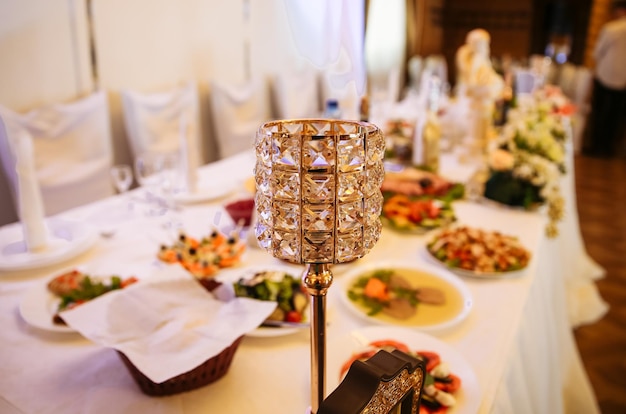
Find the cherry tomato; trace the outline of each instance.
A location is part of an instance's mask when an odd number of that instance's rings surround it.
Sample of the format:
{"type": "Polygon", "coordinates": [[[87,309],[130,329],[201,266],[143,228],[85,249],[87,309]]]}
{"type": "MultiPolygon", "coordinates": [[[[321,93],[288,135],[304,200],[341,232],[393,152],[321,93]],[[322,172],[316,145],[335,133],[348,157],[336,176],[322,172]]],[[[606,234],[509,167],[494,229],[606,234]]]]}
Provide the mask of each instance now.
{"type": "Polygon", "coordinates": [[[288,311],[285,316],[285,321],[288,322],[301,322],[302,320],[302,314],[294,310],[290,311],[288,311]]]}

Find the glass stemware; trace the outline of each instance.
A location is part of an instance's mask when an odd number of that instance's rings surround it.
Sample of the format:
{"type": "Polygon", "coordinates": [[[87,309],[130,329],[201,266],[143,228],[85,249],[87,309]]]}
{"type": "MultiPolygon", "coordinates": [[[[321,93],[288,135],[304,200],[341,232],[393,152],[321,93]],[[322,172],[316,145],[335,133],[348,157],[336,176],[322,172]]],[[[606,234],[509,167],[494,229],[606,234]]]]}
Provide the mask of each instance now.
{"type": "Polygon", "coordinates": [[[133,173],[131,167],[128,165],[120,164],[122,165],[115,165],[111,167],[111,177],[114,185],[117,191],[121,194],[125,193],[130,187],[132,183],[133,179],[133,173]]]}

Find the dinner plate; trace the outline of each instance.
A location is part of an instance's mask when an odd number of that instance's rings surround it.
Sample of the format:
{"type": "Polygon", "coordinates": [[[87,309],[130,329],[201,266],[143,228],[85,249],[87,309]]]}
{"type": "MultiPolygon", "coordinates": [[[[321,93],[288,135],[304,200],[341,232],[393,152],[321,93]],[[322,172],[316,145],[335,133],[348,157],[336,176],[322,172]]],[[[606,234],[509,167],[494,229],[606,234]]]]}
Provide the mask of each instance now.
{"type": "MultiPolygon", "coordinates": [[[[23,296],[19,306],[20,313],[23,319],[30,325],[43,330],[55,332],[76,332],[74,329],[66,325],[54,324],[53,319],[61,299],[49,291],[47,285],[51,278],[47,278],[43,283],[40,282],[33,285],[23,296]]],[[[60,271],[58,274],[64,273],[60,271]]]]}
{"type": "MultiPolygon", "coordinates": [[[[240,278],[250,278],[255,274],[262,271],[278,271],[287,273],[299,279],[301,271],[295,270],[291,267],[274,265],[263,266],[259,266],[243,268],[234,268],[221,271],[215,278],[224,284],[224,288],[220,294],[220,299],[225,300],[235,297],[233,286],[240,278]]],[[[289,326],[273,327],[265,327],[261,326],[256,329],[246,334],[245,336],[262,338],[271,337],[276,337],[294,334],[300,331],[308,329],[307,327],[293,327],[289,326]]]]}
{"type": "Polygon", "coordinates": [[[524,273],[527,267],[517,270],[502,272],[487,272],[475,271],[454,267],[449,266],[445,263],[437,258],[428,248],[427,246],[424,246],[424,256],[429,260],[460,276],[479,279],[488,279],[492,280],[497,279],[512,278],[517,277],[524,273]]]}
{"type": "Polygon", "coordinates": [[[44,267],[70,259],[84,252],[93,246],[97,239],[97,232],[93,227],[85,223],[54,218],[46,218],[46,224],[49,230],[50,240],[45,249],[39,252],[31,252],[27,250],[23,234],[22,226],[19,222],[0,228],[0,270],[9,271],[23,270],[44,267]]]}
{"type": "Polygon", "coordinates": [[[340,298],[344,305],[357,317],[371,323],[406,327],[428,332],[442,331],[456,325],[467,317],[473,305],[473,301],[471,293],[463,281],[454,275],[437,266],[425,265],[408,262],[404,263],[392,262],[394,263],[378,263],[360,267],[356,267],[340,279],[340,298]],[[377,270],[395,270],[406,278],[413,287],[430,287],[439,289],[443,291],[447,302],[443,305],[432,305],[418,302],[416,314],[407,320],[401,320],[382,313],[372,316],[368,315],[366,309],[355,303],[348,296],[348,291],[358,278],[370,274],[377,270]]]}
{"type": "Polygon", "coordinates": [[[481,401],[480,387],[475,373],[465,358],[454,348],[448,344],[427,334],[413,330],[397,327],[372,326],[356,330],[334,340],[329,340],[327,364],[327,373],[328,390],[334,390],[340,382],[341,367],[355,354],[365,349],[369,343],[379,340],[391,339],[406,344],[411,351],[431,351],[439,354],[442,361],[448,364],[450,371],[461,379],[461,388],[454,395],[457,401],[455,406],[448,409],[447,414],[474,414],[478,411],[481,401]]]}
{"type": "Polygon", "coordinates": [[[229,194],[233,191],[233,186],[222,183],[217,183],[213,184],[205,184],[199,186],[196,192],[190,193],[186,191],[178,193],[174,195],[174,201],[183,204],[192,204],[199,203],[216,199],[223,197],[229,194]]]}

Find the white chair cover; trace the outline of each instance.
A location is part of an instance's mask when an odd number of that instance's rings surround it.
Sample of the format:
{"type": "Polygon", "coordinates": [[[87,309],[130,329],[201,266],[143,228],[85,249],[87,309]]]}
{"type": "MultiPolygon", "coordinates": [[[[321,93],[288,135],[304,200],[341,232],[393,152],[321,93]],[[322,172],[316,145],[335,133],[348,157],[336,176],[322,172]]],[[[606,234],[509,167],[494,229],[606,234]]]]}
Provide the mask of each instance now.
{"type": "Polygon", "coordinates": [[[151,93],[144,93],[128,90],[121,91],[125,126],[130,145],[135,158],[141,154],[146,153],[180,154],[181,166],[181,176],[188,192],[193,193],[197,188],[197,176],[196,171],[201,162],[199,103],[197,86],[190,82],[184,86],[163,92],[151,93]]]}
{"type": "Polygon", "coordinates": [[[576,106],[577,110],[573,117],[572,123],[573,133],[573,148],[576,154],[581,151],[583,142],[583,136],[590,110],[591,91],[593,83],[593,76],[591,70],[582,66],[578,66],[576,70],[572,100],[576,106]]]}
{"type": "Polygon", "coordinates": [[[409,59],[408,64],[408,70],[410,86],[413,90],[418,91],[420,86],[420,81],[422,70],[423,70],[424,62],[422,57],[418,55],[414,55],[409,59]]]}
{"type": "Polygon", "coordinates": [[[216,136],[221,158],[225,158],[253,147],[256,131],[259,126],[270,119],[270,107],[268,94],[264,84],[260,81],[254,80],[241,85],[230,85],[219,82],[213,82],[211,89],[211,107],[216,136]]]}
{"type": "MultiPolygon", "coordinates": [[[[112,195],[113,189],[109,173],[112,162],[112,147],[108,106],[106,94],[101,91],[80,100],[66,104],[57,104],[33,110],[24,114],[17,113],[5,107],[0,106],[0,115],[4,121],[9,141],[14,136],[25,134],[31,137],[33,141],[35,167],[44,202],[46,215],[52,215],[68,209],[112,195]]],[[[11,183],[13,194],[17,194],[17,184],[14,174],[7,171],[11,183]]]]}
{"type": "Polygon", "coordinates": [[[121,91],[124,115],[124,122],[129,141],[134,157],[147,152],[173,153],[180,150],[181,127],[185,122],[193,137],[192,146],[199,154],[200,150],[199,105],[198,92],[195,84],[191,82],[184,86],[167,91],[154,93],[142,93],[137,91],[125,90],[121,91]]]}
{"type": "Polygon", "coordinates": [[[577,73],[576,65],[569,63],[565,63],[561,66],[558,81],[558,85],[566,96],[572,99],[575,93],[576,85],[576,71],[577,73]]]}
{"type": "Polygon", "coordinates": [[[319,88],[317,73],[311,69],[298,72],[277,74],[272,77],[272,94],[274,101],[277,117],[281,119],[292,119],[318,117],[320,113],[319,88]]]}
{"type": "Polygon", "coordinates": [[[444,56],[440,55],[429,55],[425,60],[424,65],[423,74],[434,75],[438,77],[442,82],[448,82],[448,75],[447,64],[444,56]]]}
{"type": "Polygon", "coordinates": [[[533,93],[536,88],[540,85],[540,81],[535,73],[529,70],[521,69],[517,69],[515,73],[515,84],[516,94],[529,94],[533,93]]]}

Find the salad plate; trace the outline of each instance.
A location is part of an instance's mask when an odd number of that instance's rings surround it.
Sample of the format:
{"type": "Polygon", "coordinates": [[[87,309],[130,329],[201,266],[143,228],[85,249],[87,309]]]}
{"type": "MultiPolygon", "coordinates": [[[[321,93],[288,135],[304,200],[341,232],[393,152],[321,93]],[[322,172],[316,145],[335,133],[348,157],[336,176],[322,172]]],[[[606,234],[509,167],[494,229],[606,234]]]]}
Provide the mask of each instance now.
{"type": "MultiPolygon", "coordinates": [[[[336,388],[343,377],[346,366],[358,354],[378,348],[372,346],[372,343],[396,343],[401,347],[405,346],[410,354],[423,352],[436,353],[442,362],[448,365],[451,374],[460,379],[460,387],[452,393],[456,401],[455,405],[447,409],[446,414],[473,414],[478,411],[481,401],[480,387],[475,373],[468,362],[460,352],[448,344],[430,335],[413,330],[399,327],[379,326],[371,326],[353,331],[330,342],[328,348],[327,373],[328,389],[332,390],[336,388]]],[[[437,412],[426,409],[423,391],[422,396],[422,406],[426,413],[437,412]]]]}
{"type": "Polygon", "coordinates": [[[469,315],[473,305],[472,295],[465,283],[456,276],[437,266],[392,262],[394,263],[379,263],[354,268],[338,280],[340,300],[353,315],[370,323],[405,327],[427,332],[433,332],[445,330],[459,323],[469,315]],[[378,292],[385,292],[381,296],[378,292]]]}
{"type": "Polygon", "coordinates": [[[77,331],[67,325],[55,324],[53,318],[58,308],[61,299],[48,290],[47,284],[50,280],[45,280],[45,283],[35,283],[23,296],[19,306],[19,311],[21,316],[29,325],[42,330],[53,332],[72,333],[77,331]]]}
{"type": "Polygon", "coordinates": [[[280,314],[273,317],[277,322],[277,326],[261,326],[245,335],[252,337],[275,337],[289,335],[308,329],[308,294],[298,289],[301,284],[300,277],[301,271],[288,266],[270,265],[254,267],[229,269],[216,276],[216,280],[223,284],[219,294],[222,301],[239,296],[262,300],[275,300],[281,303],[280,308],[285,308],[280,314]],[[286,283],[285,276],[291,276],[290,282],[286,283]],[[255,285],[251,283],[256,278],[259,284],[255,285]],[[275,297],[270,292],[281,292],[275,297]],[[279,322],[286,322],[284,325],[279,322]]]}
{"type": "Polygon", "coordinates": [[[527,249],[514,237],[497,232],[478,229],[462,226],[441,231],[428,242],[425,247],[425,255],[431,261],[443,267],[460,276],[482,279],[494,279],[519,276],[524,272],[530,260],[531,256],[527,249]]]}

